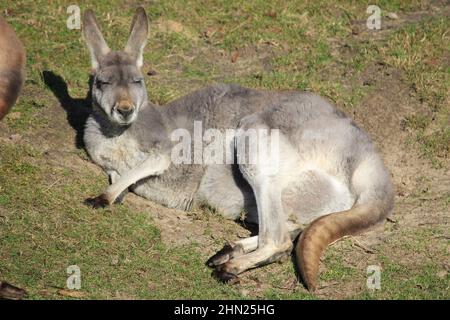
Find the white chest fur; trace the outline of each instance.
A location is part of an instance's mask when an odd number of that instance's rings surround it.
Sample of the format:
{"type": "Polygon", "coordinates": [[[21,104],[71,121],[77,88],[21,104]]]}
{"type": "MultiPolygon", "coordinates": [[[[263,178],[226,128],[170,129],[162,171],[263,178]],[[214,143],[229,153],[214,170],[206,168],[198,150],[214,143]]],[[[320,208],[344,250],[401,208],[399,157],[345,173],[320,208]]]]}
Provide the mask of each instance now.
{"type": "Polygon", "coordinates": [[[109,137],[103,135],[98,125],[93,118],[89,118],[86,127],[84,138],[86,148],[91,158],[106,171],[115,171],[119,173],[129,170],[135,167],[140,163],[145,160],[146,154],[140,150],[139,145],[134,137],[133,137],[126,131],[120,135],[109,137]]]}

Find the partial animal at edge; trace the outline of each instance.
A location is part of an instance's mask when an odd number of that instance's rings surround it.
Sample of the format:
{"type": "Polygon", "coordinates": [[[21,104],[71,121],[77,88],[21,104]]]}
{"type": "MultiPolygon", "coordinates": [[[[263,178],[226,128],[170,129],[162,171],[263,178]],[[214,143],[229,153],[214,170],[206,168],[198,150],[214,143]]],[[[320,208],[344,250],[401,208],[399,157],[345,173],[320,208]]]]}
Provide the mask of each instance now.
{"type": "Polygon", "coordinates": [[[25,50],[22,43],[11,26],[0,16],[0,120],[6,115],[17,100],[23,84],[25,76],[25,50]]]}

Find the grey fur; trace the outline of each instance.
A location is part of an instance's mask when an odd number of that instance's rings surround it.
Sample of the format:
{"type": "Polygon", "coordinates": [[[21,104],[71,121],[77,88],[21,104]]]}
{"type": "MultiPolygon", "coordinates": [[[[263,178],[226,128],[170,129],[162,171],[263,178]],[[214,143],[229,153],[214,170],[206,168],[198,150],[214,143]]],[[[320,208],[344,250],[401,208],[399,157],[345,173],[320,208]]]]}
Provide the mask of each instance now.
{"type": "MultiPolygon", "coordinates": [[[[91,11],[85,17],[85,37],[93,57],[94,81],[92,92],[94,112],[87,121],[84,139],[87,150],[93,161],[109,173],[112,183],[103,196],[111,203],[128,187],[137,194],[166,206],[186,210],[206,202],[230,219],[237,219],[243,211],[247,213],[248,220],[259,223],[259,235],[239,242],[240,251],[229,261],[236,261],[227,271],[236,274],[282,256],[292,248],[291,233],[321,216],[349,209],[356,204],[379,202],[383,204],[383,216],[392,210],[393,193],[389,175],[367,134],[324,99],[312,93],[259,91],[230,84],[219,84],[199,90],[161,107],[149,102],[138,61],[145,41],[147,23],[135,23],[131,33],[135,35],[125,51],[113,52],[106,48],[91,11]],[[203,128],[231,129],[268,128],[280,130],[280,162],[278,175],[268,174],[264,165],[176,165],[170,162],[170,152],[174,144],[170,139],[170,132],[183,127],[193,134],[193,121],[202,121],[203,128]],[[116,111],[121,89],[127,91],[133,106],[133,115],[123,119],[116,111]]],[[[136,19],[146,19],[144,11],[139,8],[136,19]]]]}

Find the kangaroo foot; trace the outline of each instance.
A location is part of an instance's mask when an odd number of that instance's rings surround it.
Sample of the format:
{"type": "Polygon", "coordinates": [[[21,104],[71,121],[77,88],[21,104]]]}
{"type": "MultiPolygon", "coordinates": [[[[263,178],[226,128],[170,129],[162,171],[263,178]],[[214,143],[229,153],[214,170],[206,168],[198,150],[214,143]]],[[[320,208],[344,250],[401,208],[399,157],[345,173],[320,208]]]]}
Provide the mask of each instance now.
{"type": "Polygon", "coordinates": [[[93,198],[89,198],[84,201],[84,205],[85,204],[94,208],[95,209],[108,207],[110,203],[105,194],[102,194],[98,196],[93,198]]]}
{"type": "Polygon", "coordinates": [[[206,265],[212,268],[225,264],[227,262],[231,259],[240,255],[242,255],[242,246],[238,245],[231,246],[228,242],[225,246],[210,258],[207,260],[206,265]]]}
{"type": "Polygon", "coordinates": [[[235,284],[239,283],[239,279],[237,275],[231,272],[227,271],[227,265],[226,263],[216,267],[212,273],[213,277],[220,282],[232,285],[235,284]]]}

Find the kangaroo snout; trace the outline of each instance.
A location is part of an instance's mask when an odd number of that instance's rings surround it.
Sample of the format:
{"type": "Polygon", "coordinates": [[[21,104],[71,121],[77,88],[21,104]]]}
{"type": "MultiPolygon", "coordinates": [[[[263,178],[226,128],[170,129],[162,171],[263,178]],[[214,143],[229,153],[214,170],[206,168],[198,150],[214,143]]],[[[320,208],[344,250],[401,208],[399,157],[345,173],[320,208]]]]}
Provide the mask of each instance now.
{"type": "Polygon", "coordinates": [[[115,108],[120,115],[124,118],[126,119],[127,118],[133,113],[135,108],[133,103],[131,101],[127,100],[121,100],[116,103],[116,108],[115,108]]]}

